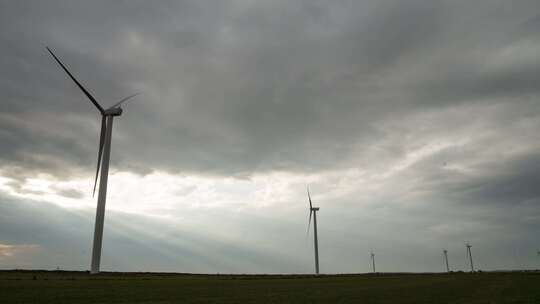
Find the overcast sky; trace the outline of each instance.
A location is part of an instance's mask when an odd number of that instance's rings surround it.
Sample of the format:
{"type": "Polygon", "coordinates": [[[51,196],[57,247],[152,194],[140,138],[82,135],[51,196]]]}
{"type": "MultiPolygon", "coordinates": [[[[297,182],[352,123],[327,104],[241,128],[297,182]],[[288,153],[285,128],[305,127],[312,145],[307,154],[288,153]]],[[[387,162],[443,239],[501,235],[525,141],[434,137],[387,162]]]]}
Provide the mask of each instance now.
{"type": "Polygon", "coordinates": [[[306,238],[308,211],[306,185],[310,187],[315,205],[321,208],[318,216],[321,272],[329,273],[370,271],[369,251],[374,250],[379,271],[444,271],[442,248],[448,249],[451,269],[467,269],[465,242],[470,242],[476,267],[486,269],[540,268],[540,168],[540,1],[477,0],[257,1],[0,1],[0,268],[89,269],[96,201],[92,193],[99,132],[99,113],[44,49],[49,45],[105,108],[127,95],[142,92],[124,107],[124,114],[115,120],[101,270],[225,273],[308,273],[314,270],[312,234],[306,238]]]}

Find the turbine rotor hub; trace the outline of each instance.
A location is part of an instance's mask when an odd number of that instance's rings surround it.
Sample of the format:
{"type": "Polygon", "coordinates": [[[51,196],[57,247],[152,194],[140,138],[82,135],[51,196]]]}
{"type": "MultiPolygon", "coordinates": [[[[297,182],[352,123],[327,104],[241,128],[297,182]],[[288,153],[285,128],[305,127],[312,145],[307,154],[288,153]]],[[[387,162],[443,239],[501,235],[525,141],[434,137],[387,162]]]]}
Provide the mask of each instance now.
{"type": "Polygon", "coordinates": [[[105,110],[104,115],[107,116],[119,116],[121,115],[123,111],[122,109],[118,107],[119,108],[112,108],[105,110]]]}

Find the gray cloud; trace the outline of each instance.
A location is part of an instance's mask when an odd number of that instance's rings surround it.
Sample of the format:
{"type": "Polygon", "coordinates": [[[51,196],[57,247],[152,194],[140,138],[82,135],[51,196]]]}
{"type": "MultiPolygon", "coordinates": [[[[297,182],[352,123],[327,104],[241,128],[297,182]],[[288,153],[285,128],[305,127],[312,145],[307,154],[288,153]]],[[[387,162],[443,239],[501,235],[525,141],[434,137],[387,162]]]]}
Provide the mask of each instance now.
{"type": "Polygon", "coordinates": [[[335,167],[335,158],[350,157],[352,144],[376,144],[382,138],[374,130],[374,125],[426,106],[448,106],[510,96],[518,106],[536,92],[536,62],[496,69],[487,60],[524,39],[535,39],[534,2],[520,1],[509,10],[503,2],[461,4],[423,1],[385,1],[378,3],[341,1],[331,5],[323,2],[276,2],[272,4],[229,2],[211,5],[187,1],[160,5],[76,3],[69,6],[35,2],[5,6],[2,39],[5,45],[2,67],[11,76],[1,84],[4,92],[4,113],[22,120],[34,120],[44,114],[64,113],[67,118],[48,119],[26,127],[4,118],[2,157],[28,168],[41,168],[59,174],[59,167],[84,165],[85,171],[94,161],[98,122],[93,108],[43,50],[43,44],[50,44],[83,82],[107,105],[133,91],[143,91],[143,95],[126,108],[126,115],[117,123],[114,154],[116,165],[145,172],[155,169],[210,172],[222,174],[250,174],[254,171],[277,169],[304,171],[335,167]],[[45,163],[24,164],[20,154],[39,154],[46,159],[45,163]]]}

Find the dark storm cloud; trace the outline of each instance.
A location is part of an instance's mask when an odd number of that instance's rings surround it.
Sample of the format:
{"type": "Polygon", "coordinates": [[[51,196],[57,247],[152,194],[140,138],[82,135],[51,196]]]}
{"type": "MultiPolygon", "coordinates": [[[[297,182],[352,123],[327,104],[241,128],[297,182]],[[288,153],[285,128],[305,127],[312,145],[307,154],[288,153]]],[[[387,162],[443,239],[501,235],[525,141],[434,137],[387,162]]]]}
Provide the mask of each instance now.
{"type": "Polygon", "coordinates": [[[445,168],[440,158],[434,161],[439,164],[434,166],[432,161],[425,162],[430,168],[424,168],[420,165],[413,169],[423,172],[423,178],[417,190],[426,190],[430,193],[434,193],[441,198],[445,197],[451,201],[463,203],[469,205],[477,205],[493,204],[510,207],[523,204],[538,207],[540,203],[540,190],[536,186],[540,180],[540,156],[537,151],[531,154],[527,154],[508,160],[491,160],[480,164],[476,173],[469,174],[456,172],[445,168]]]}
{"type": "Polygon", "coordinates": [[[311,170],[336,167],[335,159],[351,158],[352,146],[376,144],[381,138],[373,126],[428,105],[442,106],[508,96],[525,98],[537,93],[537,61],[493,70],[483,60],[524,39],[535,39],[534,28],[538,25],[534,2],[518,1],[510,7],[500,0],[468,3],[417,1],[370,2],[342,1],[332,3],[305,1],[296,2],[280,1],[271,3],[238,1],[210,3],[196,1],[147,3],[69,3],[26,1],[3,4],[1,38],[4,46],[1,66],[5,76],[0,84],[4,94],[2,106],[4,116],[30,121],[45,113],[57,116],[26,127],[3,118],[1,158],[11,164],[61,175],[61,167],[92,168],[98,124],[97,112],[43,50],[45,44],[51,45],[77,76],[105,106],[136,90],[144,93],[125,108],[125,115],[116,123],[113,155],[117,167],[143,172],[158,169],[244,175],[271,169],[311,170]],[[39,154],[41,162],[23,161],[23,154],[27,159],[39,154]],[[62,119],[60,112],[71,120],[62,119]]]}

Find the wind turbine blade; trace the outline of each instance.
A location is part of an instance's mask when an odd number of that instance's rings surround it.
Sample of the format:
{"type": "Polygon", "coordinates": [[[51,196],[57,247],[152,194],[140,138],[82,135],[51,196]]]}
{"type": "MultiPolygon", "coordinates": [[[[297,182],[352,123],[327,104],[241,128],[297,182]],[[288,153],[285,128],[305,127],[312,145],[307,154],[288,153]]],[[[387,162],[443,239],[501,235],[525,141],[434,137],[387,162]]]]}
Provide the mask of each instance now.
{"type": "Polygon", "coordinates": [[[308,227],[306,237],[309,235],[310,227],[311,220],[312,216],[312,212],[314,212],[310,209],[308,224],[308,227]]]}
{"type": "Polygon", "coordinates": [[[103,151],[104,142],[106,129],[106,117],[102,115],[102,120],[100,136],[100,141],[99,145],[98,158],[96,170],[95,181],[93,191],[93,197],[94,197],[96,189],[98,179],[98,175],[100,170],[102,153],[103,151]]]}
{"type": "Polygon", "coordinates": [[[309,191],[309,187],[305,187],[307,188],[307,191],[309,202],[310,207],[309,212],[309,216],[308,225],[307,234],[306,236],[310,235],[309,234],[311,219],[313,210],[312,205],[311,199],[309,191]]]}
{"type": "Polygon", "coordinates": [[[124,98],[118,102],[114,105],[110,107],[110,109],[118,107],[123,103],[128,100],[140,94],[141,93],[136,93],[134,94],[124,98]]]}
{"type": "Polygon", "coordinates": [[[104,109],[103,109],[92,95],[81,85],[78,81],[69,71],[64,65],[57,57],[48,46],[46,48],[63,69],[76,84],[90,100],[98,109],[102,114],[104,113],[104,109]]]}
{"type": "Polygon", "coordinates": [[[309,200],[310,207],[310,211],[312,208],[312,203],[309,191],[309,189],[307,186],[307,192],[309,200]]]}

